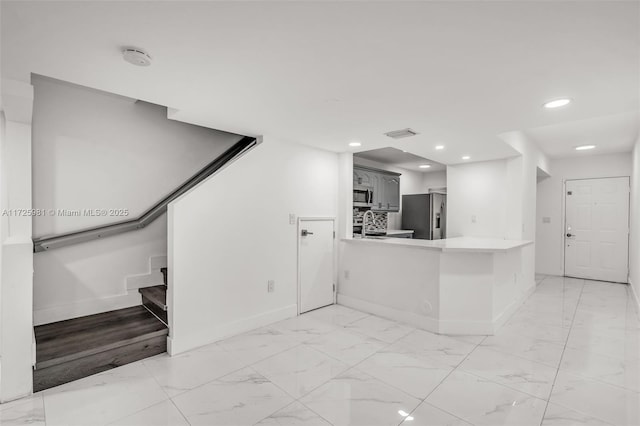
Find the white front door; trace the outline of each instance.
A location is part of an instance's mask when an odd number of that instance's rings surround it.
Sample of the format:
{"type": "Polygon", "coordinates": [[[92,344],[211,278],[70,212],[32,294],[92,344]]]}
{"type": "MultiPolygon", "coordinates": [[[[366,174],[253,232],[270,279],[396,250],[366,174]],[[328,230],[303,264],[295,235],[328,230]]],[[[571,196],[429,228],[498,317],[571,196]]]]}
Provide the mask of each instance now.
{"type": "Polygon", "coordinates": [[[572,277],[626,283],[628,279],[629,215],[629,177],[614,178],[567,180],[566,185],[565,258],[565,275],[572,277]]]}
{"type": "Polygon", "coordinates": [[[298,228],[299,248],[299,312],[302,313],[325,306],[334,304],[334,223],[333,219],[300,219],[298,228]]]}

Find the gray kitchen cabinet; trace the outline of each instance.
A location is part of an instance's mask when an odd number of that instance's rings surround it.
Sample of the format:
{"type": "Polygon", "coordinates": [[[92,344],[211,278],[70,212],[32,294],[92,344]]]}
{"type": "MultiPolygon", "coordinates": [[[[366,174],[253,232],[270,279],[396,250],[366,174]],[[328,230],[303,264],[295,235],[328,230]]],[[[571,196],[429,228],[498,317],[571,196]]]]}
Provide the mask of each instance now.
{"type": "Polygon", "coordinates": [[[400,174],[381,170],[358,166],[354,166],[354,185],[372,187],[374,192],[373,203],[373,210],[378,211],[398,212],[400,201],[400,174]]]}
{"type": "Polygon", "coordinates": [[[398,212],[400,208],[400,180],[399,176],[381,175],[383,186],[384,187],[383,194],[383,203],[387,211],[398,212]]]}
{"type": "Polygon", "coordinates": [[[371,171],[354,167],[354,185],[370,187],[375,188],[374,179],[374,175],[371,171]]]}
{"type": "Polygon", "coordinates": [[[375,172],[370,172],[372,181],[373,182],[374,192],[373,202],[374,206],[373,205],[373,210],[381,211],[383,205],[384,197],[382,193],[384,189],[382,183],[382,181],[379,174],[375,172]]]}

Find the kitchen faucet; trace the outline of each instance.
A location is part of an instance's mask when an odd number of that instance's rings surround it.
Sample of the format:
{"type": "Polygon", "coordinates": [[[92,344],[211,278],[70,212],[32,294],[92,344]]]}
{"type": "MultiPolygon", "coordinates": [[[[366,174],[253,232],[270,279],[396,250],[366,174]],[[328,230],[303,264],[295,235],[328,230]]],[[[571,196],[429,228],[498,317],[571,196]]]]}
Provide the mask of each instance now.
{"type": "Polygon", "coordinates": [[[367,218],[369,214],[371,217],[372,222],[375,218],[373,211],[369,210],[367,210],[364,214],[363,216],[362,229],[361,233],[363,238],[366,237],[366,234],[367,218]]]}

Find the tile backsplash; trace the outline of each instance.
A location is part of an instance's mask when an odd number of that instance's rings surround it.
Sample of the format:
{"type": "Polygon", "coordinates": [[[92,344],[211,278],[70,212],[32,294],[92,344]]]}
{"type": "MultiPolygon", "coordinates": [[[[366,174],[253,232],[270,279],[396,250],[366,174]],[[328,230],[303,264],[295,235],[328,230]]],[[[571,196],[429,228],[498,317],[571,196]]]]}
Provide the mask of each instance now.
{"type": "MultiPolygon", "coordinates": [[[[366,231],[369,232],[382,232],[387,230],[388,222],[388,212],[373,212],[374,216],[373,221],[369,221],[367,224],[366,231]]],[[[367,210],[364,209],[362,210],[354,208],[353,214],[354,226],[361,226],[364,214],[367,210]]]]}

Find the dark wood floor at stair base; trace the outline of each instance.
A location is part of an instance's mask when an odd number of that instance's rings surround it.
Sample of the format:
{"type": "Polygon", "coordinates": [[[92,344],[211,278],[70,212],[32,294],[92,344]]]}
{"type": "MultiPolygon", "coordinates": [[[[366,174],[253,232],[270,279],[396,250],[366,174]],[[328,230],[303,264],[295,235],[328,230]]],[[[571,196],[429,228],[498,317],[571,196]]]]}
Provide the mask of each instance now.
{"type": "Polygon", "coordinates": [[[79,358],[113,346],[129,344],[143,336],[158,332],[166,334],[166,326],[163,324],[142,306],[136,306],[129,308],[58,322],[35,327],[36,346],[37,350],[36,361],[38,367],[45,367],[79,358]]]}
{"type": "Polygon", "coordinates": [[[158,354],[166,351],[166,337],[168,330],[164,324],[142,306],[128,308],[35,327],[36,343],[36,369],[34,373],[34,390],[41,390],[158,354]]]}
{"type": "Polygon", "coordinates": [[[34,392],[36,392],[54,387],[118,367],[156,355],[166,352],[166,334],[113,349],[63,363],[46,368],[34,370],[33,380],[34,392]]]}

